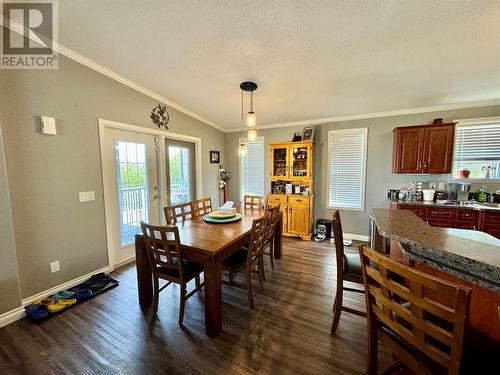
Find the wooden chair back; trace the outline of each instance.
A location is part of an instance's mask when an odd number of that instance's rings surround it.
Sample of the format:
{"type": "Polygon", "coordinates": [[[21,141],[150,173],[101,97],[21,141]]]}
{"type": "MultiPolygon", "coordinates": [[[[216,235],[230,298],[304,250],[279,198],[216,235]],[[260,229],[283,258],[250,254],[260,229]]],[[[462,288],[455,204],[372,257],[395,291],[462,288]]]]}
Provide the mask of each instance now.
{"type": "Polygon", "coordinates": [[[243,206],[245,208],[260,209],[265,208],[265,198],[261,196],[248,195],[244,195],[243,206]]]}
{"type": "Polygon", "coordinates": [[[344,253],[343,234],[341,222],[340,214],[339,210],[335,210],[332,215],[331,221],[333,230],[336,255],[337,275],[341,275],[344,269],[343,265],[344,261],[344,253]]]}
{"type": "Polygon", "coordinates": [[[191,202],[187,203],[164,207],[165,216],[167,225],[174,224],[178,222],[183,222],[192,218],[193,216],[191,202]]]}
{"type": "Polygon", "coordinates": [[[177,270],[179,275],[179,280],[182,280],[183,274],[183,265],[180,241],[178,228],[174,226],[158,226],[147,224],[141,221],[141,226],[143,233],[146,247],[153,272],[154,274],[159,266],[168,269],[177,270]]]}
{"type": "Polygon", "coordinates": [[[265,215],[267,219],[267,231],[265,240],[271,240],[274,236],[275,231],[278,223],[279,217],[280,208],[279,205],[278,206],[270,207],[266,208],[265,215]]]}
{"type": "Polygon", "coordinates": [[[209,213],[212,212],[211,198],[209,196],[208,198],[204,198],[197,200],[191,202],[191,207],[192,213],[194,217],[199,217],[209,213]]]}
{"type": "Polygon", "coordinates": [[[264,243],[266,239],[267,231],[267,222],[268,218],[264,215],[262,218],[253,220],[251,233],[248,247],[247,260],[247,267],[251,267],[255,260],[262,255],[264,247],[264,243]]]}
{"type": "Polygon", "coordinates": [[[464,332],[469,313],[470,297],[471,288],[461,285],[454,284],[413,269],[364,246],[359,247],[365,286],[369,335],[369,340],[376,340],[377,328],[386,327],[404,341],[433,361],[448,370],[448,374],[458,374],[463,350],[464,332]],[[445,296],[448,302],[445,306],[438,295],[445,296]]]}

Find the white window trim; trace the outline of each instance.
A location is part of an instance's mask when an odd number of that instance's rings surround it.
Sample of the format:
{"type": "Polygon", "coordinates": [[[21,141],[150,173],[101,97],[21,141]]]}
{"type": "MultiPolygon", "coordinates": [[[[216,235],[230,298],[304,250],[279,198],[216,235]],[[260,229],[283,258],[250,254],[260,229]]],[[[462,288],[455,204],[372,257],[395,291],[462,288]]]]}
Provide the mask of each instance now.
{"type": "MultiPolygon", "coordinates": [[[[264,165],[265,167],[265,160],[266,154],[265,149],[266,145],[264,136],[259,136],[261,137],[257,137],[255,141],[252,141],[247,138],[239,138],[238,148],[242,142],[249,142],[262,141],[263,147],[263,160],[262,164],[263,178],[263,183],[262,187],[263,195],[264,197],[266,195],[265,191],[266,179],[264,165]]],[[[239,190],[238,194],[240,200],[243,200],[242,187],[242,171],[241,164],[240,160],[238,160],[239,172],[239,190]]]]}
{"type": "Polygon", "coordinates": [[[328,177],[326,180],[326,203],[328,209],[339,209],[349,211],[354,211],[361,212],[365,211],[366,193],[366,177],[367,161],[368,139],[368,128],[354,128],[356,129],[333,130],[328,131],[328,143],[327,166],[327,173],[328,177]],[[363,154],[362,176],[361,197],[361,208],[346,208],[340,207],[330,206],[329,199],[330,192],[329,190],[331,178],[330,172],[331,166],[331,155],[332,141],[331,143],[332,134],[343,134],[357,132],[361,132],[361,130],[364,134],[366,142],[363,154]]]}
{"type": "MultiPolygon", "coordinates": [[[[484,125],[492,123],[500,123],[500,116],[492,116],[494,117],[473,118],[452,120],[456,123],[455,127],[464,126],[484,125]]],[[[455,149],[457,133],[458,133],[455,128],[455,135],[453,143],[454,147],[453,152],[452,168],[452,172],[451,176],[453,181],[464,182],[464,180],[458,177],[453,174],[455,167],[455,149]]],[[[481,178],[469,178],[466,180],[476,183],[487,182],[492,183],[496,183],[500,182],[500,179],[490,178],[491,179],[481,178]]]]}

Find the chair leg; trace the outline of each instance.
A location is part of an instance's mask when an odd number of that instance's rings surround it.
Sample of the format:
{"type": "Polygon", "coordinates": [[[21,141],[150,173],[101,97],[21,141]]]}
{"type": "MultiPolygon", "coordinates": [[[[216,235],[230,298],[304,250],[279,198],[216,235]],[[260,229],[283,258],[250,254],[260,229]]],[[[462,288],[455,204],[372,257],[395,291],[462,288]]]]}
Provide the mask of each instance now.
{"type": "Polygon", "coordinates": [[[343,297],[343,281],[344,280],[340,279],[340,282],[337,283],[337,287],[335,300],[333,306],[333,313],[334,315],[331,330],[331,335],[335,335],[336,330],[338,325],[342,309],[343,297]]]}
{"type": "Polygon", "coordinates": [[[262,253],[259,257],[258,264],[258,270],[259,284],[261,289],[264,290],[264,282],[265,278],[264,273],[264,262],[263,255],[262,253]]]}
{"type": "Polygon", "coordinates": [[[367,375],[376,375],[378,372],[378,345],[377,332],[377,328],[375,324],[371,318],[368,318],[367,321],[368,345],[367,352],[367,375]]]}
{"type": "Polygon", "coordinates": [[[274,238],[272,238],[270,244],[270,257],[271,267],[273,271],[274,269],[274,238]]]}
{"type": "Polygon", "coordinates": [[[179,325],[181,325],[182,327],[184,315],[185,302],[186,288],[186,286],[185,285],[180,285],[180,299],[179,318],[179,325]]]}
{"type": "Polygon", "coordinates": [[[153,308],[154,316],[156,316],[158,311],[159,299],[159,282],[158,278],[154,276],[153,279],[153,308]]]}
{"type": "Polygon", "coordinates": [[[249,307],[252,309],[254,308],[252,292],[251,272],[251,268],[247,273],[246,277],[247,279],[247,291],[249,307]]]}

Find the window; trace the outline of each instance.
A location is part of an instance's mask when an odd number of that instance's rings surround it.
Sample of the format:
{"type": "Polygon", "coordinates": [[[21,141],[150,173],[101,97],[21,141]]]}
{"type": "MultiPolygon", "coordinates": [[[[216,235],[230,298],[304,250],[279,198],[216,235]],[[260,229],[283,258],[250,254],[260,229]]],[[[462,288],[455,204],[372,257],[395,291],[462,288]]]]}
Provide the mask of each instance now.
{"type": "Polygon", "coordinates": [[[470,179],[481,179],[485,178],[500,179],[500,117],[495,121],[483,122],[479,123],[465,122],[459,122],[456,128],[455,147],[453,174],[454,178],[459,178],[459,171],[465,169],[470,170],[470,179]]]}
{"type": "Polygon", "coordinates": [[[339,208],[360,211],[364,211],[365,193],[366,160],[368,128],[356,129],[329,131],[328,136],[328,170],[329,174],[327,192],[328,195],[327,200],[329,208],[339,208]]]}
{"type": "Polygon", "coordinates": [[[264,137],[260,137],[255,141],[249,141],[245,139],[239,141],[247,145],[247,156],[240,158],[240,199],[245,195],[249,195],[264,196],[264,137]]]}

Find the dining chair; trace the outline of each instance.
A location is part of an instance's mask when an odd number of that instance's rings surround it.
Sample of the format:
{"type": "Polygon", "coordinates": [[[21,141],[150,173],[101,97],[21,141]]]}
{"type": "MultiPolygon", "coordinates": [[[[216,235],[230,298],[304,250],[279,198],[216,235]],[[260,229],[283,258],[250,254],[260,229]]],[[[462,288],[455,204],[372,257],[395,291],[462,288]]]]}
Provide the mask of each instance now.
{"type": "Polygon", "coordinates": [[[267,231],[263,251],[263,255],[266,255],[270,257],[271,268],[274,270],[274,238],[279,218],[280,208],[278,204],[277,206],[271,207],[266,208],[267,226],[267,231]],[[267,248],[270,251],[266,251],[267,248]]]}
{"type": "Polygon", "coordinates": [[[367,374],[386,374],[405,367],[411,369],[412,373],[429,375],[439,373],[459,375],[463,350],[465,326],[468,320],[471,292],[469,287],[448,282],[411,268],[387,257],[365,246],[360,246],[359,250],[366,293],[365,297],[367,309],[368,333],[368,351],[367,374]],[[397,360],[389,365],[383,371],[378,371],[378,340],[393,353],[397,360]]]}
{"type": "Polygon", "coordinates": [[[354,283],[359,285],[363,285],[363,281],[361,267],[360,259],[358,254],[348,254],[344,253],[343,235],[339,209],[335,210],[332,215],[332,226],[334,234],[334,238],[336,257],[337,281],[336,294],[333,306],[333,320],[331,330],[331,335],[335,335],[338,325],[341,313],[343,311],[360,316],[366,317],[366,313],[362,311],[345,306],[343,306],[343,292],[346,291],[358,293],[364,293],[364,289],[353,288],[344,286],[344,281],[354,283]]]}
{"type": "Polygon", "coordinates": [[[261,196],[248,195],[244,195],[243,206],[245,208],[261,209],[265,208],[265,198],[261,196]]]}
{"type": "Polygon", "coordinates": [[[174,224],[178,222],[183,222],[192,218],[193,216],[191,202],[186,203],[164,207],[165,216],[167,225],[174,224]]]}
{"type": "Polygon", "coordinates": [[[159,293],[172,283],[179,284],[180,288],[179,326],[183,324],[185,301],[204,287],[205,282],[200,283],[200,275],[203,270],[203,265],[183,259],[179,235],[178,228],[174,226],[157,226],[151,225],[141,222],[141,227],[148,254],[153,277],[153,299],[154,315],[156,316],[158,309],[159,293]],[[191,292],[187,293],[187,283],[193,279],[195,279],[195,288],[191,292]],[[159,278],[168,281],[165,285],[159,288],[159,278]]]}
{"type": "Polygon", "coordinates": [[[222,263],[222,270],[229,272],[229,279],[222,282],[229,285],[247,290],[249,308],[254,308],[252,292],[252,286],[251,277],[256,264],[260,287],[263,289],[264,274],[263,263],[263,249],[267,231],[267,217],[263,216],[262,218],[253,220],[249,244],[227,258],[222,263]],[[234,281],[234,274],[239,273],[245,276],[245,283],[241,284],[234,281]]]}
{"type": "Polygon", "coordinates": [[[190,202],[191,206],[191,209],[194,217],[199,217],[209,213],[212,212],[212,208],[211,199],[209,196],[208,198],[204,198],[196,200],[190,202]]]}

